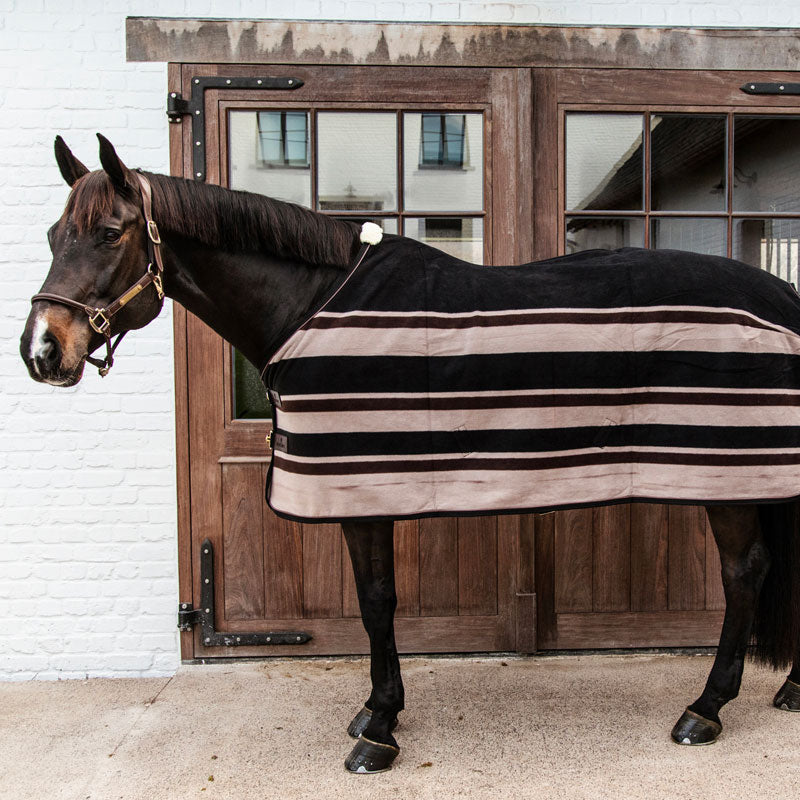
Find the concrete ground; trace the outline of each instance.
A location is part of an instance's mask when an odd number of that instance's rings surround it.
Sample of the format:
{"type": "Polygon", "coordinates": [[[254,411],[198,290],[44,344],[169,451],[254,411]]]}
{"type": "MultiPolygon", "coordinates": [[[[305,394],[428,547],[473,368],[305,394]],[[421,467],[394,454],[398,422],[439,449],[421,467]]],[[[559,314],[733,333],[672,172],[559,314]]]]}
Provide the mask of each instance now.
{"type": "Polygon", "coordinates": [[[16,800],[171,800],[175,798],[398,800],[425,798],[515,798],[712,799],[780,800],[800,797],[800,714],[781,712],[770,705],[783,677],[748,664],[740,697],[723,711],[724,732],[714,746],[694,748],[672,745],[668,733],[685,706],[699,693],[711,663],[709,656],[663,655],[585,655],[560,657],[403,658],[407,705],[396,734],[402,750],[391,772],[370,776],[349,775],[342,764],[352,744],[344,729],[368,692],[368,662],[364,659],[260,661],[183,667],[172,679],[104,679],[0,684],[0,797],[16,800]]]}

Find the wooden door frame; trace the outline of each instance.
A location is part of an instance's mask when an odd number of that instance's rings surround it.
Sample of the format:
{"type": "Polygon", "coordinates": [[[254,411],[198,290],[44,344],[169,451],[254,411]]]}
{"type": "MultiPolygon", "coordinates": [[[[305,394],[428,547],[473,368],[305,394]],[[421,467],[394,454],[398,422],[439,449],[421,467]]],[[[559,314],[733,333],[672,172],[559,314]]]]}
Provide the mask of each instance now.
{"type": "MultiPolygon", "coordinates": [[[[528,110],[519,115],[516,136],[520,142],[530,135],[529,164],[534,193],[519,192],[524,205],[517,220],[534,234],[531,248],[519,248],[509,263],[549,257],[558,251],[558,229],[551,223],[558,218],[558,186],[544,179],[552,165],[547,136],[557,124],[557,111],[548,100],[556,89],[556,68],[597,68],[614,74],[620,68],[635,68],[656,82],[663,81],[669,68],[680,78],[683,70],[736,70],[742,81],[762,72],[796,66],[800,31],[792,29],[746,29],[624,28],[609,26],[545,26],[474,24],[463,25],[386,23],[202,20],[129,17],[126,21],[127,60],[168,62],[168,90],[183,91],[182,64],[256,64],[263,69],[282,64],[356,64],[478,67],[501,66],[528,73],[532,91],[524,91],[525,80],[518,79],[518,91],[528,110]]],[[[178,559],[181,600],[191,601],[185,589],[192,586],[191,489],[189,474],[187,327],[185,310],[175,303],[173,313],[175,362],[178,559]]],[[[172,175],[190,175],[191,143],[181,125],[169,125],[170,171],[172,175]]],[[[517,577],[527,615],[533,606],[533,554],[517,577]]],[[[192,633],[181,633],[181,657],[193,657],[192,633]]],[[[525,624],[516,642],[528,641],[531,650],[536,637],[525,624]]],[[[537,586],[546,592],[548,583],[537,566],[537,586]]],[[[513,219],[506,219],[495,235],[512,230],[513,219]]],[[[750,100],[732,89],[737,105],[750,100]]],[[[517,174],[525,181],[525,169],[517,174]]],[[[546,517],[536,524],[548,525],[546,517]]]]}
{"type": "MultiPolygon", "coordinates": [[[[530,148],[526,146],[531,116],[530,71],[522,69],[481,70],[492,83],[493,117],[504,103],[506,115],[516,106],[516,127],[511,138],[504,137],[505,156],[496,146],[492,161],[505,157],[507,164],[503,171],[510,179],[501,187],[487,175],[493,193],[486,210],[491,209],[491,226],[484,234],[490,238],[495,263],[517,263],[532,259],[532,199],[519,183],[530,170],[530,148]],[[509,194],[521,202],[507,202],[509,194]]],[[[197,541],[192,509],[193,466],[191,461],[190,364],[189,330],[196,324],[183,308],[174,303],[176,418],[178,505],[179,583],[181,602],[190,603],[199,596],[197,541]]],[[[532,554],[532,518],[514,515],[497,516],[498,559],[512,566],[498,577],[498,596],[509,598],[494,626],[494,649],[532,651],[535,647],[535,618],[533,588],[533,573],[532,554]]],[[[168,72],[169,90],[188,96],[191,77],[201,75],[253,73],[255,67],[185,64],[170,64],[168,72]]],[[[190,125],[171,125],[170,130],[170,170],[173,175],[192,176],[192,145],[190,125]]],[[[263,443],[263,432],[257,424],[238,442],[244,433],[224,424],[212,436],[225,438],[232,453],[258,439],[263,443]]],[[[181,633],[181,655],[184,660],[205,656],[197,631],[181,633]]],[[[212,134],[218,124],[216,115],[217,96],[209,90],[206,104],[207,132],[212,134]]],[[[474,628],[475,634],[488,629],[480,616],[467,617],[462,649],[469,651],[469,629],[474,628]]],[[[405,629],[417,631],[427,618],[399,618],[397,624],[398,639],[405,629]]],[[[248,648],[234,649],[215,648],[214,657],[259,655],[248,648]]],[[[343,635],[351,629],[361,627],[360,619],[343,619],[338,623],[343,635]]],[[[217,165],[222,165],[222,158],[214,158],[208,170],[208,179],[213,182],[219,180],[217,165]]],[[[440,648],[435,640],[446,632],[433,630],[427,635],[432,652],[440,648]]],[[[276,655],[297,654],[291,648],[277,647],[269,653],[276,655]]],[[[406,90],[406,103],[413,105],[414,87],[412,82],[406,90]]],[[[380,67],[351,67],[346,69],[362,72],[388,69],[380,67]]],[[[437,70],[436,75],[448,86],[446,70],[437,70]]],[[[334,72],[342,67],[320,67],[320,74],[334,72]]],[[[214,490],[215,481],[209,477],[210,483],[199,490],[214,490]]],[[[257,71],[269,72],[269,65],[258,65],[257,71]]],[[[388,68],[390,73],[398,73],[398,68],[388,68]]],[[[217,137],[208,136],[209,144],[217,137]]],[[[460,104],[457,96],[451,102],[460,104]]]]}
{"type": "MultiPolygon", "coordinates": [[[[534,116],[533,131],[535,176],[534,185],[536,259],[565,253],[564,218],[565,172],[564,119],[566,111],[639,112],[646,108],[655,112],[712,113],[783,113],[797,115],[800,111],[798,97],[751,95],[742,92],[743,73],[729,70],[646,70],[562,68],[533,70],[534,116]]],[[[683,608],[660,610],[561,612],[556,627],[556,514],[535,515],[535,580],[538,644],[541,649],[574,649],[701,646],[717,644],[724,600],[717,588],[706,588],[706,609],[683,608]]],[[[681,517],[681,507],[652,504],[630,505],[631,515],[654,526],[667,525],[667,514],[681,517]]],[[[779,84],[796,80],[796,73],[755,70],[747,72],[747,80],[779,84]]],[[[708,533],[701,556],[707,568],[719,569],[719,557],[708,533]]],[[[728,141],[728,159],[733,149],[728,141]]],[[[582,578],[592,581],[592,574],[582,578]]]]}

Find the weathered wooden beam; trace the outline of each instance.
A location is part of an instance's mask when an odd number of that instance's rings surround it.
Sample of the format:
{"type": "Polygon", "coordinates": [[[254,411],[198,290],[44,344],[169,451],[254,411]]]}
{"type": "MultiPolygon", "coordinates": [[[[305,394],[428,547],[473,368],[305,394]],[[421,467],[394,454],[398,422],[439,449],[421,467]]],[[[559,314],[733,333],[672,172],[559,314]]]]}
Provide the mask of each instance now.
{"type": "Polygon", "coordinates": [[[126,20],[127,60],[202,63],[349,64],[456,66],[583,67],[670,69],[789,70],[800,68],[800,29],[727,29],[461,24],[297,21],[275,20],[219,20],[131,17],[126,20]]]}

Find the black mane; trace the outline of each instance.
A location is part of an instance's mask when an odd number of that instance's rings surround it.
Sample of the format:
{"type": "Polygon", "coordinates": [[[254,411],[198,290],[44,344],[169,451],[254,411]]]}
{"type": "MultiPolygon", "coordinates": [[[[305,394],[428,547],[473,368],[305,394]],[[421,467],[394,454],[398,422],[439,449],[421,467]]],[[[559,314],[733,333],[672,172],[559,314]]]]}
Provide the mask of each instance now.
{"type": "MultiPolygon", "coordinates": [[[[310,264],[348,268],[358,247],[358,227],[353,223],[320,214],[295,205],[248,192],[227,190],[218,186],[152,173],[145,173],[153,188],[153,214],[160,229],[188,237],[210,247],[223,249],[230,252],[265,251],[275,255],[310,264]]],[[[101,170],[88,173],[76,182],[68,199],[62,219],[71,217],[80,234],[90,230],[97,220],[111,213],[115,190],[107,174],[101,170]]],[[[130,198],[138,197],[138,185],[130,198]]]]}
{"type": "Polygon", "coordinates": [[[314,264],[345,268],[349,266],[358,246],[358,228],[355,224],[320,214],[290,203],[278,201],[258,194],[229,190],[216,186],[168,176],[146,173],[153,186],[153,211],[157,224],[164,230],[191,238],[212,247],[233,251],[267,251],[279,256],[314,264]]]}

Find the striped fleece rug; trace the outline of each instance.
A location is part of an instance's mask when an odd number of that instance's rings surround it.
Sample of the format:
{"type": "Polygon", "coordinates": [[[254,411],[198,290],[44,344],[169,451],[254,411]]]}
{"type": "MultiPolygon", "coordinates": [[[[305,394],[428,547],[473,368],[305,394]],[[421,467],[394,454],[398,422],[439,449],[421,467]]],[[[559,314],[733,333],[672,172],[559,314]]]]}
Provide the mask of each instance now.
{"type": "Polygon", "coordinates": [[[406,238],[389,236],[372,248],[337,291],[272,357],[265,378],[274,409],[273,457],[267,488],[268,503],[281,516],[304,521],[543,510],[635,500],[700,503],[786,499],[800,495],[800,298],[790,285],[758,269],[725,259],[673,251],[592,251],[517,267],[478,267],[406,238]]]}

